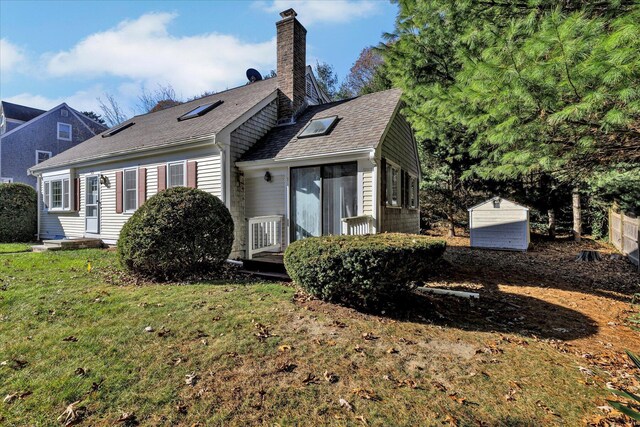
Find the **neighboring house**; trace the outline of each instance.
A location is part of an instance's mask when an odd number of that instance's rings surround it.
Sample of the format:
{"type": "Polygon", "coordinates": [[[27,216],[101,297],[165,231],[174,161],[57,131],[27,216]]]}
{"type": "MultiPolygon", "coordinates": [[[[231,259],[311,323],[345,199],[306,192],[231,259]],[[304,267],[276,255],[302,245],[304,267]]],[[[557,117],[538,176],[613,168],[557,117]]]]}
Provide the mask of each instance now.
{"type": "Polygon", "coordinates": [[[106,130],[105,126],[96,122],[70,107],[64,103],[48,111],[39,110],[2,101],[1,106],[2,125],[0,129],[0,182],[20,182],[36,187],[37,181],[35,177],[28,174],[28,169],[106,130]]]}
{"type": "Polygon", "coordinates": [[[419,232],[418,187],[420,172],[416,144],[410,127],[401,114],[400,90],[391,90],[331,103],[319,88],[306,61],[306,31],[290,9],[280,14],[283,19],[277,23],[277,77],[252,83],[153,113],[137,116],[30,169],[39,180],[40,202],[39,235],[44,238],[65,237],[97,237],[110,244],[115,243],[124,224],[145,200],[168,187],[179,186],[196,187],[219,197],[231,211],[235,225],[234,258],[249,258],[261,251],[281,251],[293,240],[324,234],[364,234],[391,231],[415,233],[419,232]]]}

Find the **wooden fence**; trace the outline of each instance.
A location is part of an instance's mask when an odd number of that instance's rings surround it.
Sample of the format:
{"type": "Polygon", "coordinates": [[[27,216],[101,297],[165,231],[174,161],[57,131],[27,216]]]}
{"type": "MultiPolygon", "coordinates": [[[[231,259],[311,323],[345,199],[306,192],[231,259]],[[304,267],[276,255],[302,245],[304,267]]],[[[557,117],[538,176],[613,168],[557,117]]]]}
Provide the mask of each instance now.
{"type": "Polygon", "coordinates": [[[610,208],[609,217],[609,238],[611,243],[621,252],[628,257],[631,262],[638,266],[640,272],[640,255],[639,251],[640,231],[640,219],[630,217],[622,213],[616,213],[610,208]]]}

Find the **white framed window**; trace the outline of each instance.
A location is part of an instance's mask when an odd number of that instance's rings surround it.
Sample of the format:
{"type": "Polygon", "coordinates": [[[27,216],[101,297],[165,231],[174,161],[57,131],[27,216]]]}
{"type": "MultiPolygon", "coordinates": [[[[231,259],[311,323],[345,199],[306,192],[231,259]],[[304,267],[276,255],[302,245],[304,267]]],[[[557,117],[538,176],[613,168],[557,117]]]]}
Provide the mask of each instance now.
{"type": "Polygon", "coordinates": [[[0,177],[0,183],[13,183],[13,178],[6,178],[0,177]]]}
{"type": "Polygon", "coordinates": [[[72,127],[71,125],[66,123],[58,122],[57,125],[57,138],[58,140],[62,140],[71,141],[72,139],[72,127]]]}
{"type": "Polygon", "coordinates": [[[72,191],[70,178],[68,177],[57,177],[45,180],[43,183],[43,202],[46,208],[50,211],[70,211],[71,209],[72,191]]]}
{"type": "Polygon", "coordinates": [[[48,151],[36,150],[36,164],[42,163],[42,162],[51,158],[52,154],[52,153],[48,151]]]}
{"type": "Polygon", "coordinates": [[[137,169],[125,169],[123,172],[123,192],[124,212],[134,212],[137,208],[138,182],[138,173],[137,169]]]}
{"type": "Polygon", "coordinates": [[[414,209],[418,207],[418,187],[417,178],[414,176],[409,175],[409,193],[408,197],[409,197],[408,203],[410,208],[414,209]]]}
{"type": "Polygon", "coordinates": [[[402,188],[401,187],[401,168],[398,166],[388,161],[387,160],[386,173],[386,205],[389,207],[401,207],[402,188]]]}
{"type": "Polygon", "coordinates": [[[186,186],[186,161],[182,161],[178,162],[172,162],[168,163],[167,170],[167,188],[179,186],[186,186]]]}

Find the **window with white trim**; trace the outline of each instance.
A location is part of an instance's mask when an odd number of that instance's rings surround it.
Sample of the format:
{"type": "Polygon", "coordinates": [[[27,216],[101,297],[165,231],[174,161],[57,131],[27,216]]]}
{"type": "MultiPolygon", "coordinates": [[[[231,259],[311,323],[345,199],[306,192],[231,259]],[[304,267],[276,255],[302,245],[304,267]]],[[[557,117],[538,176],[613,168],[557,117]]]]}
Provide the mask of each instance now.
{"type": "Polygon", "coordinates": [[[13,182],[13,178],[6,178],[0,177],[0,184],[3,183],[11,183],[13,182]]]}
{"type": "Polygon", "coordinates": [[[183,161],[181,162],[168,163],[167,178],[167,188],[170,188],[178,186],[186,186],[186,162],[183,161]]]}
{"type": "Polygon", "coordinates": [[[401,179],[400,175],[401,171],[400,167],[397,166],[387,161],[386,172],[386,195],[387,193],[386,204],[387,206],[396,207],[401,207],[401,200],[402,191],[401,186],[401,179]]]}
{"type": "Polygon", "coordinates": [[[42,163],[50,158],[51,158],[52,154],[51,152],[47,151],[36,150],[36,164],[42,163]]]}
{"type": "Polygon", "coordinates": [[[46,208],[50,211],[70,211],[72,194],[71,195],[70,177],[63,177],[57,178],[46,179],[43,183],[44,190],[43,191],[43,202],[46,208]]]}
{"type": "Polygon", "coordinates": [[[136,169],[126,169],[123,174],[124,212],[134,212],[137,208],[137,196],[138,192],[137,188],[138,184],[137,181],[137,177],[138,173],[136,169]]]}
{"type": "Polygon", "coordinates": [[[62,140],[71,141],[72,139],[72,127],[70,124],[58,122],[57,125],[57,138],[58,140],[62,140]]]}

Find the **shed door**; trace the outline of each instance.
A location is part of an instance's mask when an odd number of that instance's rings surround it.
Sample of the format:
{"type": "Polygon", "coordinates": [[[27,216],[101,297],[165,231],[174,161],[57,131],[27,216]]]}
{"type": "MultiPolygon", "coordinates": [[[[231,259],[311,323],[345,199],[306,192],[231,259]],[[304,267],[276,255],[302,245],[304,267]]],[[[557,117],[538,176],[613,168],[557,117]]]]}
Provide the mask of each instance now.
{"type": "Polygon", "coordinates": [[[471,245],[477,247],[503,249],[527,250],[527,213],[523,210],[511,210],[497,209],[495,210],[474,210],[471,214],[471,245]]]}

